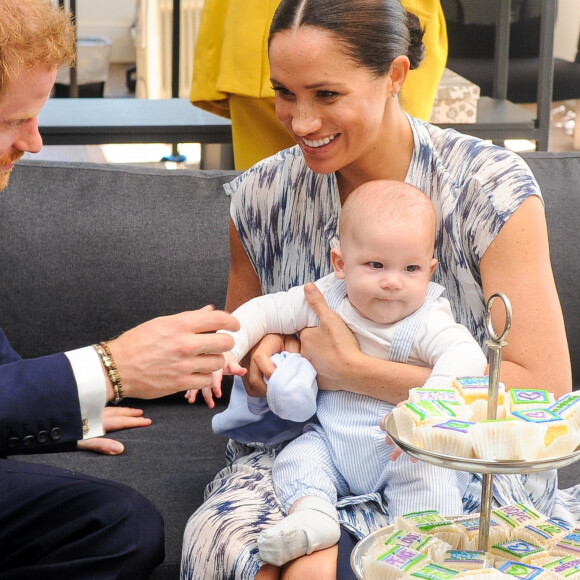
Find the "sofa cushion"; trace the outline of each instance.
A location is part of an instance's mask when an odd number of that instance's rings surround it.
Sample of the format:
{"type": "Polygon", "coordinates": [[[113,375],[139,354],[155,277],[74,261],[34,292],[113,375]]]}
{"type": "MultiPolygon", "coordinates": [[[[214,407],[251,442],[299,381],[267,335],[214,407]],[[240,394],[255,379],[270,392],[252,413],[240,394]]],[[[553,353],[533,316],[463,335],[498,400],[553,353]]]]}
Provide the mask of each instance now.
{"type": "Polygon", "coordinates": [[[23,161],[16,166],[7,189],[0,194],[0,322],[14,346],[23,356],[32,357],[82,346],[113,337],[122,331],[153,317],[196,308],[211,303],[220,309],[224,306],[229,266],[229,244],[228,240],[229,200],[220,186],[237,175],[228,171],[169,171],[162,169],[77,163],[23,161]]]}
{"type": "MultiPolygon", "coordinates": [[[[522,155],[534,174],[539,183],[545,202],[549,236],[551,261],[563,311],[572,363],[575,390],[580,388],[580,273],[578,248],[580,248],[580,152],[561,153],[535,152],[522,155]]],[[[515,312],[513,316],[526,315],[515,312]]],[[[542,332],[542,328],[537,328],[538,333],[542,332]]],[[[546,343],[545,348],[549,349],[550,345],[546,343]]]]}

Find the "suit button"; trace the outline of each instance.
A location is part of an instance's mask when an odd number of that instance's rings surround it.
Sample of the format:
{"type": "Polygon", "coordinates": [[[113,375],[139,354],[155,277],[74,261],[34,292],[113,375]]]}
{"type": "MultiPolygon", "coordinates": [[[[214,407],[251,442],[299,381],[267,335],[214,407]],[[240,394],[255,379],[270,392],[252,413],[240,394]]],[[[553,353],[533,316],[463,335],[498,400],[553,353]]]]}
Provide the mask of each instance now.
{"type": "Polygon", "coordinates": [[[13,449],[15,449],[19,447],[20,445],[20,440],[18,437],[14,436],[13,436],[9,438],[8,443],[8,448],[13,449]]]}
{"type": "Polygon", "coordinates": [[[44,429],[38,432],[36,437],[38,442],[41,443],[45,443],[49,438],[49,432],[44,429]]]}
{"type": "Polygon", "coordinates": [[[57,427],[52,427],[50,431],[50,438],[54,441],[60,440],[62,432],[61,428],[57,427]]]}
{"type": "Polygon", "coordinates": [[[29,434],[24,437],[22,443],[23,441],[23,446],[26,448],[30,447],[35,443],[35,439],[34,436],[29,434]]]}

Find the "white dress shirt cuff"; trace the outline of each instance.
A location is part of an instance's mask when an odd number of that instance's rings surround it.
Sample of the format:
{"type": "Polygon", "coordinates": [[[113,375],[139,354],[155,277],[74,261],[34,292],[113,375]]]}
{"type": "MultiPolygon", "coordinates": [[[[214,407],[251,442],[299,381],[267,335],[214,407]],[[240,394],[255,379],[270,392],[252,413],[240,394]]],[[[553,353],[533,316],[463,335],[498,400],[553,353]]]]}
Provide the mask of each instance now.
{"type": "Polygon", "coordinates": [[[85,347],[80,349],[69,351],[65,353],[70,362],[77,385],[83,426],[83,439],[105,435],[102,423],[102,413],[106,403],[106,383],[100,358],[93,347],[85,347]]]}

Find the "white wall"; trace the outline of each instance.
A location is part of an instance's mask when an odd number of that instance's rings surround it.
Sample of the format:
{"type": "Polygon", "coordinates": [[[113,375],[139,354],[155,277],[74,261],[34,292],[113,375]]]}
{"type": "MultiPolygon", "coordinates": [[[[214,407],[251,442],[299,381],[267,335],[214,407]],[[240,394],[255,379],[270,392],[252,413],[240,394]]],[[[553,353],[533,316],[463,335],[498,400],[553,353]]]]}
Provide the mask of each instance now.
{"type": "Polygon", "coordinates": [[[78,31],[78,35],[99,36],[108,36],[112,42],[111,62],[117,62],[122,63],[135,62],[135,47],[130,31],[136,12],[136,0],[76,0],[76,7],[78,31]]]}
{"type": "Polygon", "coordinates": [[[578,40],[580,32],[580,2],[577,0],[559,0],[558,7],[558,12],[555,31],[555,39],[554,50],[555,56],[568,60],[574,60],[578,47],[578,40]]]}

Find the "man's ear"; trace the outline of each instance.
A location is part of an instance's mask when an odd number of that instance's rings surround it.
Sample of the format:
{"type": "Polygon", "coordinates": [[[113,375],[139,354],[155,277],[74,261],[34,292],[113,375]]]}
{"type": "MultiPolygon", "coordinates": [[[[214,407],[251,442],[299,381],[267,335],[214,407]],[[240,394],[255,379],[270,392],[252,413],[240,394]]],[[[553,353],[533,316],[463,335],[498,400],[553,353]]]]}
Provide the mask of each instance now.
{"type": "Polygon", "coordinates": [[[435,258],[434,257],[431,261],[430,269],[429,278],[431,278],[438,263],[438,260],[435,258]]]}
{"type": "Polygon", "coordinates": [[[331,261],[336,277],[340,279],[345,279],[344,270],[344,263],[342,255],[340,248],[331,248],[331,261]]]}

